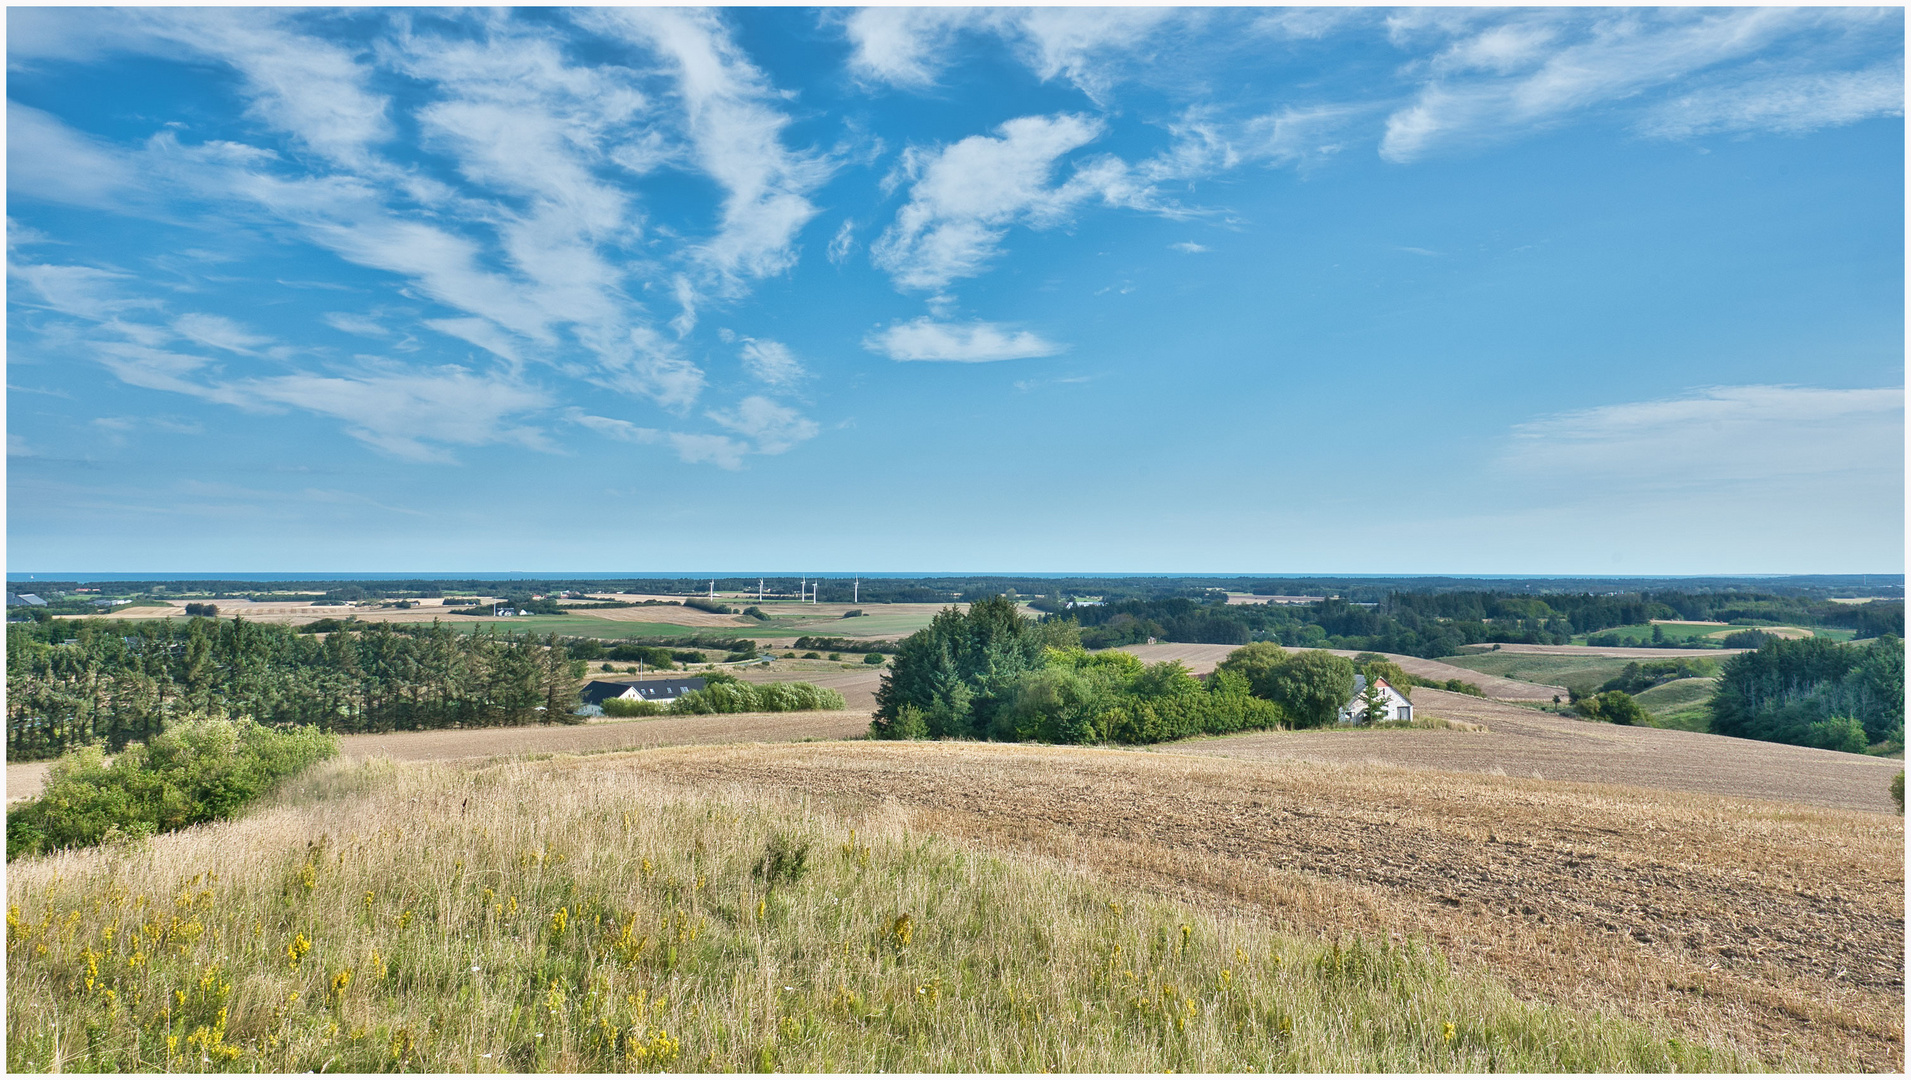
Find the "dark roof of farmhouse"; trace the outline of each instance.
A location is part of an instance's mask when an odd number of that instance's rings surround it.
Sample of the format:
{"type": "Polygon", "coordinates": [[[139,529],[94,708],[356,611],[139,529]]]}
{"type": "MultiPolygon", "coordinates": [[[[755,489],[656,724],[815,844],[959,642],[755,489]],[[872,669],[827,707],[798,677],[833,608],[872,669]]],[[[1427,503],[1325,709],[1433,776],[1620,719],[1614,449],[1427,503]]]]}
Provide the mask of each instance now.
{"type": "Polygon", "coordinates": [[[694,691],[703,689],[707,683],[703,677],[665,680],[623,681],[592,680],[582,689],[581,698],[584,704],[594,705],[601,704],[604,700],[622,696],[634,686],[639,700],[672,700],[694,691]]]}

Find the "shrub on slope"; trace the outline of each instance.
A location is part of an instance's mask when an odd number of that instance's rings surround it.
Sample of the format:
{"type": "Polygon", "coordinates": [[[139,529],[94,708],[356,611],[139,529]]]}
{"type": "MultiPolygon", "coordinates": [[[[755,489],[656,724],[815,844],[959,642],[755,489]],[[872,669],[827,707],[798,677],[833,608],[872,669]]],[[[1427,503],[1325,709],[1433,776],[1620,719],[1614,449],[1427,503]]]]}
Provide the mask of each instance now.
{"type": "Polygon", "coordinates": [[[249,721],[218,718],[186,721],[140,744],[131,744],[108,764],[99,745],[74,750],[53,764],[43,795],[7,811],[7,858],[93,844],[114,835],[147,836],[233,816],[279,780],[338,752],[336,737],[311,728],[271,729],[249,721]]]}

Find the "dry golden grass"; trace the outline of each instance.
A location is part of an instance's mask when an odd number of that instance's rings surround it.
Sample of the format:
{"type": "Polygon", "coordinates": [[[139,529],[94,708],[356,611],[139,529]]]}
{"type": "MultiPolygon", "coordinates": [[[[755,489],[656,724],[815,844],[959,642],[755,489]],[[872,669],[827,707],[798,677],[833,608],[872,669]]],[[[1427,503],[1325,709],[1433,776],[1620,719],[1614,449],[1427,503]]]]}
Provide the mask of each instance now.
{"type": "MultiPolygon", "coordinates": [[[[14,863],[8,881],[8,1064],[13,1070],[634,1071],[656,1070],[1191,1071],[1722,1070],[1755,1064],[1740,1054],[1585,1010],[1522,1002],[1481,971],[1454,971],[1435,950],[1396,936],[1337,933],[1330,942],[1281,932],[1269,920],[1167,901],[1038,856],[990,853],[923,832],[916,809],[863,799],[825,801],[779,788],[681,778],[684,765],[750,762],[750,750],[696,750],[475,768],[341,763],[318,767],[273,806],[242,821],[161,837],[147,844],[14,863]]],[[[873,760],[924,762],[945,748],[949,770],[993,772],[1006,762],[959,748],[881,747],[873,760]]]]}

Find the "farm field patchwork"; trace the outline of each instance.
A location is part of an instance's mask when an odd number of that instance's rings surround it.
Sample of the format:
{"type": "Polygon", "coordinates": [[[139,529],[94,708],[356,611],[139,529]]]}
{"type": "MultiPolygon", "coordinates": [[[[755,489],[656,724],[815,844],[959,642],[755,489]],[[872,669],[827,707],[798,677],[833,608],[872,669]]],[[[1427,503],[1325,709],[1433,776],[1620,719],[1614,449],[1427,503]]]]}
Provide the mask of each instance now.
{"type": "MultiPolygon", "coordinates": [[[[1455,666],[1450,659],[1432,660],[1396,654],[1379,654],[1394,662],[1410,674],[1443,681],[1456,678],[1477,685],[1490,697],[1502,700],[1547,701],[1565,691],[1563,685],[1550,685],[1493,675],[1482,675],[1478,670],[1455,666]]],[[[1206,675],[1239,646],[1202,644],[1159,643],[1152,645],[1131,645],[1118,647],[1150,663],[1178,659],[1196,675],[1206,675]]],[[[1350,658],[1360,654],[1348,650],[1322,650],[1350,658]]]]}
{"type": "MultiPolygon", "coordinates": [[[[670,604],[568,611],[564,614],[499,617],[454,615],[436,599],[425,599],[412,608],[332,605],[277,601],[215,600],[221,618],[242,617],[252,621],[300,625],[328,618],[355,618],[362,622],[428,623],[435,619],[457,627],[493,626],[510,631],[612,639],[698,635],[784,640],[811,635],[894,640],[925,627],[944,604],[808,604],[765,602],[760,606],[771,618],[766,621],[737,614],[721,614],[670,604]],[[844,619],[843,613],[859,607],[866,615],[844,619]]],[[[125,620],[186,617],[184,601],[130,608],[99,616],[59,616],[63,618],[105,618],[125,620]]],[[[738,610],[756,603],[750,598],[718,597],[721,602],[738,610]]],[[[600,594],[618,600],[673,599],[639,594],[600,594]]]]}

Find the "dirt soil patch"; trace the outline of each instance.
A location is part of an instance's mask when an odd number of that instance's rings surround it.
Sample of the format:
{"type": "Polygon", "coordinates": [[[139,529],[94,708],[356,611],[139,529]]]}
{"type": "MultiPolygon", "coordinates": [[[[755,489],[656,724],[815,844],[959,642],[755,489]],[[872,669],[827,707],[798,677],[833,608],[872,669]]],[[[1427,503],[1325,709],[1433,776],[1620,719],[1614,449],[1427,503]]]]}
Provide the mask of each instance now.
{"type": "Polygon", "coordinates": [[[1691,1039],[1730,1040],[1780,1068],[1898,1071],[1903,1064],[1903,822],[1896,816],[1629,788],[1343,764],[1225,761],[1193,755],[956,743],[858,743],[677,749],[592,763],[682,785],[733,784],[905,814],[915,828],[1068,861],[1098,874],[1227,911],[1256,911],[1290,929],[1332,938],[1349,933],[1424,936],[1460,963],[1492,970],[1526,996],[1666,1022],[1691,1039]]]}

